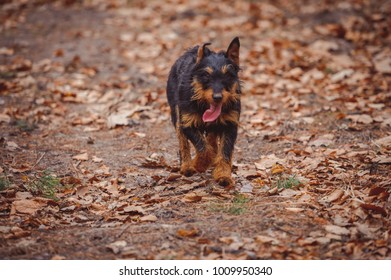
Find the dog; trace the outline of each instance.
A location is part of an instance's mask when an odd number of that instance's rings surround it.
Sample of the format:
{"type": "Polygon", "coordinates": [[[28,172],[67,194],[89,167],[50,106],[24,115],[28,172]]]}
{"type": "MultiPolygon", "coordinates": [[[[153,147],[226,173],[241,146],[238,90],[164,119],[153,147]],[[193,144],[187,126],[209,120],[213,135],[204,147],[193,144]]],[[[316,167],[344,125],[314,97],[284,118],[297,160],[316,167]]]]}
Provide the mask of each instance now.
{"type": "Polygon", "coordinates": [[[188,50],[176,60],[170,71],[167,82],[167,98],[171,111],[171,119],[176,131],[179,142],[180,173],[188,177],[197,172],[205,172],[210,166],[214,167],[212,175],[218,184],[225,187],[235,185],[231,175],[232,171],[232,155],[237,137],[241,105],[240,99],[241,93],[241,81],[239,77],[239,56],[240,42],[238,36],[232,40],[226,51],[214,52],[207,47],[212,43],[206,43],[201,46],[196,46],[188,50]],[[191,159],[190,145],[190,141],[195,149],[195,159],[191,159]]]}

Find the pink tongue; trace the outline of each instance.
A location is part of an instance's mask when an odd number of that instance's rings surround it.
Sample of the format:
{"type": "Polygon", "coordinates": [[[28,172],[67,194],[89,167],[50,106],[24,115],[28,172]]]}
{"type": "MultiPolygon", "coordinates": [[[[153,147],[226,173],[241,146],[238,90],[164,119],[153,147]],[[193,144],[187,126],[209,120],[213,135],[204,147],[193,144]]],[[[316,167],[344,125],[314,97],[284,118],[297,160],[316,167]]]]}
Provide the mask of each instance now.
{"type": "Polygon", "coordinates": [[[222,105],[221,103],[216,106],[214,104],[210,104],[210,108],[204,112],[203,116],[202,118],[204,122],[212,122],[216,120],[219,116],[221,112],[222,105]]]}

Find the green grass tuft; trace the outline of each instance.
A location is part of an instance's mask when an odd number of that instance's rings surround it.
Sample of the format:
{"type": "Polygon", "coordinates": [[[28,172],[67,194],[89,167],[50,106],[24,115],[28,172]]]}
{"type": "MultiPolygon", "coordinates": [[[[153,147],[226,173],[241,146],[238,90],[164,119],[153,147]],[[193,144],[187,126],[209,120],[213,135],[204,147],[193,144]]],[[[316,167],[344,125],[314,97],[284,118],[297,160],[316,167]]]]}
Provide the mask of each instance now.
{"type": "Polygon", "coordinates": [[[38,128],[36,124],[35,123],[31,123],[26,120],[16,120],[14,123],[15,126],[20,130],[24,132],[30,132],[37,128],[38,128]]]}
{"type": "Polygon", "coordinates": [[[38,176],[29,181],[25,186],[27,190],[36,195],[55,200],[58,200],[57,196],[56,198],[56,193],[59,187],[61,187],[60,179],[49,172],[51,171],[45,170],[38,176]]]}
{"type": "Polygon", "coordinates": [[[301,183],[299,179],[294,175],[293,175],[286,178],[279,178],[275,184],[274,182],[274,187],[276,187],[279,189],[289,189],[297,187],[301,185],[301,183]]]}
{"type": "Polygon", "coordinates": [[[251,200],[242,194],[237,194],[232,200],[231,202],[227,203],[215,203],[211,205],[210,204],[210,209],[215,212],[221,212],[233,215],[240,215],[246,212],[248,207],[248,202],[251,200]]]}
{"type": "Polygon", "coordinates": [[[2,191],[9,187],[10,183],[7,177],[5,176],[0,176],[0,191],[2,191]]]}

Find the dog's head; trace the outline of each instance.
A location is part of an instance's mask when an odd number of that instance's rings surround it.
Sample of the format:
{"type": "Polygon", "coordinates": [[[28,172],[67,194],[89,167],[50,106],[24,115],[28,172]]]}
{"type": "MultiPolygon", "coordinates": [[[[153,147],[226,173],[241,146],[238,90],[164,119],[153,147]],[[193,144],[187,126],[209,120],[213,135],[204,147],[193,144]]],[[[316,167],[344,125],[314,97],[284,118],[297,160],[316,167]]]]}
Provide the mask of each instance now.
{"type": "Polygon", "coordinates": [[[211,51],[206,47],[211,44],[209,42],[198,48],[196,63],[194,68],[192,84],[194,91],[193,99],[200,103],[204,104],[207,109],[203,114],[202,118],[204,122],[213,122],[220,116],[222,108],[227,104],[238,101],[240,92],[240,82],[238,74],[240,69],[239,64],[239,51],[240,45],[239,38],[235,37],[231,42],[226,52],[222,51],[216,53],[211,51]]]}

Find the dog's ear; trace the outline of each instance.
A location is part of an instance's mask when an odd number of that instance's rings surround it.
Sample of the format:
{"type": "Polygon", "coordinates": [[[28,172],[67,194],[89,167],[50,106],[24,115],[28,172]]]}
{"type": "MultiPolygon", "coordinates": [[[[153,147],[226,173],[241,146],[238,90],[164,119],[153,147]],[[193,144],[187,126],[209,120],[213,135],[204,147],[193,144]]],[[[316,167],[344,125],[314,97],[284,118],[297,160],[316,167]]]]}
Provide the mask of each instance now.
{"type": "Polygon", "coordinates": [[[239,66],[239,56],[240,42],[238,37],[235,37],[230,44],[228,48],[226,53],[226,57],[233,61],[235,64],[239,66]]]}
{"type": "Polygon", "coordinates": [[[208,49],[205,47],[212,44],[208,42],[209,43],[204,43],[203,45],[198,48],[196,63],[196,64],[200,63],[203,58],[205,55],[205,53],[208,49]]]}

